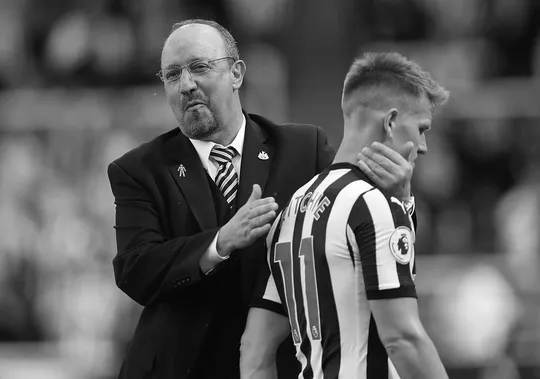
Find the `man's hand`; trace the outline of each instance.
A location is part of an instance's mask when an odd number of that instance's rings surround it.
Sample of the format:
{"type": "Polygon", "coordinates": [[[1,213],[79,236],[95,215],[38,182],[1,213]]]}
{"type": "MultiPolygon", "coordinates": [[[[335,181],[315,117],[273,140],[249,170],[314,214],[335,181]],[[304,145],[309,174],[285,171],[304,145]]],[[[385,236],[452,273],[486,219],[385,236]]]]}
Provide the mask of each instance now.
{"type": "Polygon", "coordinates": [[[241,207],[233,217],[220,230],[216,245],[218,254],[224,257],[229,255],[233,250],[240,249],[251,245],[254,241],[268,233],[271,227],[271,223],[277,215],[278,205],[273,197],[269,197],[261,199],[262,192],[260,186],[255,183],[251,194],[245,205],[241,207]]]}
{"type": "Polygon", "coordinates": [[[411,179],[413,172],[413,163],[416,156],[416,150],[412,142],[407,142],[404,148],[408,159],[405,159],[402,155],[390,148],[378,142],[374,142],[371,147],[364,147],[358,157],[358,166],[366,176],[378,186],[397,198],[402,201],[408,201],[411,193],[411,179]]]}

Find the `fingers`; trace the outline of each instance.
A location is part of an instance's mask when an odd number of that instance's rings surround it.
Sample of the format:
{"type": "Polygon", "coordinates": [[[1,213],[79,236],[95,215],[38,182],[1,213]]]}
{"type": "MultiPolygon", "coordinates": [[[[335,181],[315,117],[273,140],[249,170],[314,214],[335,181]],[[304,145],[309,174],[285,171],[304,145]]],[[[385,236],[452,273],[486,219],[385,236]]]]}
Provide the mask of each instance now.
{"type": "MultiPolygon", "coordinates": [[[[379,156],[383,158],[387,158],[394,163],[399,165],[406,161],[404,157],[396,151],[389,147],[381,143],[375,142],[370,146],[372,147],[367,147],[362,150],[366,149],[367,153],[371,153],[372,152],[375,156],[379,156]]],[[[411,142],[407,142],[406,147],[408,143],[412,145],[407,148],[412,149],[415,145],[411,142]]],[[[407,152],[410,153],[410,151],[407,152]]],[[[405,155],[408,156],[408,154],[405,155]]]]}
{"type": "Polygon", "coordinates": [[[277,213],[278,205],[274,202],[275,203],[263,204],[255,207],[250,210],[246,226],[247,226],[248,235],[247,235],[249,243],[253,242],[254,240],[266,235],[269,231],[272,223],[276,217],[277,213]]]}
{"type": "Polygon", "coordinates": [[[358,166],[363,173],[374,183],[379,186],[381,186],[384,182],[364,161],[360,160],[359,162],[358,160],[358,166]]]}
{"type": "Polygon", "coordinates": [[[260,186],[254,184],[252,193],[247,203],[242,206],[230,220],[223,226],[222,230],[226,231],[228,241],[228,252],[246,247],[253,243],[257,238],[261,237],[270,230],[271,224],[277,215],[278,205],[273,197],[260,198],[261,194],[260,186]]]}
{"type": "MultiPolygon", "coordinates": [[[[370,166],[373,170],[377,169],[381,169],[385,171],[392,172],[396,171],[396,169],[400,166],[391,160],[386,157],[385,156],[375,152],[369,148],[364,148],[361,153],[358,154],[359,159],[363,161],[370,166]]],[[[406,163],[405,159],[402,158],[404,163],[406,163]]]]}
{"type": "Polygon", "coordinates": [[[373,155],[371,157],[360,153],[358,156],[361,162],[363,162],[368,168],[374,174],[379,178],[383,180],[388,177],[396,175],[399,170],[399,166],[394,163],[383,157],[377,157],[373,155]]]}
{"type": "Polygon", "coordinates": [[[273,207],[277,210],[278,206],[273,197],[265,197],[265,198],[254,200],[249,201],[240,208],[237,213],[241,213],[241,211],[249,213],[253,210],[261,206],[275,204],[271,207],[273,207]]]}
{"type": "Polygon", "coordinates": [[[262,193],[261,187],[257,184],[254,184],[252,190],[252,192],[250,196],[247,201],[247,203],[250,203],[256,200],[261,199],[262,193]]]}
{"type": "Polygon", "coordinates": [[[251,219],[255,218],[273,211],[275,218],[275,214],[278,209],[278,205],[273,198],[265,198],[253,204],[251,209],[249,211],[248,218],[251,219]]]}
{"type": "Polygon", "coordinates": [[[253,218],[250,220],[250,224],[251,230],[261,227],[267,224],[270,225],[274,220],[276,216],[276,212],[275,211],[271,211],[269,212],[268,212],[253,218]]]}
{"type": "Polygon", "coordinates": [[[413,150],[414,146],[414,144],[410,141],[406,143],[403,148],[405,157],[409,157],[410,156],[413,150]]]}
{"type": "Polygon", "coordinates": [[[411,164],[416,160],[417,154],[418,148],[416,147],[415,146],[413,142],[410,141],[405,144],[405,156],[407,156],[407,159],[410,165],[411,164]]]}
{"type": "Polygon", "coordinates": [[[255,229],[259,230],[266,230],[266,228],[260,229],[266,225],[268,226],[268,230],[276,217],[278,209],[278,204],[271,198],[272,202],[264,203],[261,201],[267,199],[261,199],[258,203],[257,201],[257,205],[250,209],[248,216],[249,227],[251,230],[250,234],[253,236],[253,232],[255,229]]]}
{"type": "Polygon", "coordinates": [[[271,228],[271,224],[269,223],[267,223],[259,227],[257,227],[251,230],[250,237],[254,240],[264,236],[267,235],[271,228]]]}

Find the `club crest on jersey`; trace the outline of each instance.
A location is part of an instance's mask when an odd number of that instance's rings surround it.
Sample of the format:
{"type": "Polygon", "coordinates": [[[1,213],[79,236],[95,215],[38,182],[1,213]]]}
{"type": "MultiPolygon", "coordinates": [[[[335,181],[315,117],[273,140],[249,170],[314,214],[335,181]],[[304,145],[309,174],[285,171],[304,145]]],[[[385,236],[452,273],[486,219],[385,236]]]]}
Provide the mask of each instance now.
{"type": "Polygon", "coordinates": [[[411,259],[413,247],[413,240],[412,233],[410,229],[404,226],[399,226],[401,227],[396,228],[390,237],[390,250],[397,262],[404,265],[409,263],[411,259]]]}

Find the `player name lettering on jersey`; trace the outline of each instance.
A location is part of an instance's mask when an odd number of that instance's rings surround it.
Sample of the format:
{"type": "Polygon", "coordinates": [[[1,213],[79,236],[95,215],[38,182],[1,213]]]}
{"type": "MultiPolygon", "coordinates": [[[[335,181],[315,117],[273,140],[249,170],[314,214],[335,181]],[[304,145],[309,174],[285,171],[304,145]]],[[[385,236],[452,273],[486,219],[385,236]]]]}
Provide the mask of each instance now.
{"type": "Polygon", "coordinates": [[[321,215],[331,203],[329,199],[321,193],[315,192],[309,192],[302,196],[298,196],[292,199],[287,207],[282,214],[282,219],[292,216],[296,215],[299,211],[302,213],[308,211],[312,212],[315,220],[319,219],[321,215]]]}
{"type": "Polygon", "coordinates": [[[347,378],[364,379],[395,379],[400,378],[381,341],[369,302],[373,300],[413,297],[417,297],[414,279],[415,261],[413,223],[402,202],[387,195],[369,182],[367,178],[354,164],[336,162],[296,191],[273,224],[266,239],[268,264],[271,274],[258,286],[263,293],[260,306],[288,317],[297,358],[302,368],[298,378],[323,379],[347,378]]]}

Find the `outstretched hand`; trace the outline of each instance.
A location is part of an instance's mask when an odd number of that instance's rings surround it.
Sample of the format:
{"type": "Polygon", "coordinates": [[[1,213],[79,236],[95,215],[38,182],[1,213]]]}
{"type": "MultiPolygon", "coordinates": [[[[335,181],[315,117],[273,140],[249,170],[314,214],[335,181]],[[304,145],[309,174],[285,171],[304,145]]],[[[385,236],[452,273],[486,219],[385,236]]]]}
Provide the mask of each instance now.
{"type": "Polygon", "coordinates": [[[259,238],[264,236],[269,232],[272,222],[277,215],[278,205],[272,197],[261,198],[262,191],[259,185],[255,184],[248,200],[224,226],[220,230],[216,246],[218,254],[225,256],[229,255],[232,251],[246,247],[250,245],[259,238]]]}
{"type": "Polygon", "coordinates": [[[375,141],[370,147],[363,148],[361,153],[358,154],[358,166],[363,173],[375,184],[400,200],[405,201],[409,199],[411,192],[411,182],[417,150],[412,142],[407,142],[404,147],[406,160],[402,155],[385,145],[375,141]]]}

